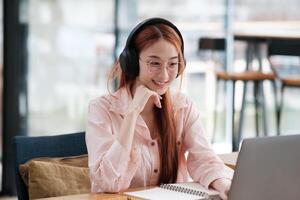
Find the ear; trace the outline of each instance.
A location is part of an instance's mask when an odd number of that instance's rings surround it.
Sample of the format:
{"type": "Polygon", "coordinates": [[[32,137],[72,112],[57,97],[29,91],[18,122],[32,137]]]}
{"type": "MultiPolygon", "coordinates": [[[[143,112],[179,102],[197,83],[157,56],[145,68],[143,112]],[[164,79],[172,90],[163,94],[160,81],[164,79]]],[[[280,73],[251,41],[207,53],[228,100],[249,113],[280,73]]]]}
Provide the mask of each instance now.
{"type": "Polygon", "coordinates": [[[186,65],[186,61],[185,58],[183,64],[181,64],[179,69],[180,69],[178,72],[177,76],[175,77],[178,78],[181,74],[182,76],[183,71],[184,72],[186,65]]]}

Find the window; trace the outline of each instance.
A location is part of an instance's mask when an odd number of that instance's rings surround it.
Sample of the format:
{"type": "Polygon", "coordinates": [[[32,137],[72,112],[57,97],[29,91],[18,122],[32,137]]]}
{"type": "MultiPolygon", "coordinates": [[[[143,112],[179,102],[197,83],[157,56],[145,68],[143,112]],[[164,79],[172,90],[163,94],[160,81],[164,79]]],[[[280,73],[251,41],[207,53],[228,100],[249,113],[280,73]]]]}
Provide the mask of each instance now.
{"type": "Polygon", "coordinates": [[[114,33],[114,23],[113,19],[114,1],[110,1],[92,0],[88,2],[84,0],[64,0],[56,1],[50,0],[46,1],[34,0],[28,1],[28,25],[29,29],[28,44],[29,57],[28,74],[29,128],[29,135],[54,134],[73,132],[84,130],[86,113],[89,98],[106,93],[106,76],[113,62],[113,53],[115,40],[114,33]]]}

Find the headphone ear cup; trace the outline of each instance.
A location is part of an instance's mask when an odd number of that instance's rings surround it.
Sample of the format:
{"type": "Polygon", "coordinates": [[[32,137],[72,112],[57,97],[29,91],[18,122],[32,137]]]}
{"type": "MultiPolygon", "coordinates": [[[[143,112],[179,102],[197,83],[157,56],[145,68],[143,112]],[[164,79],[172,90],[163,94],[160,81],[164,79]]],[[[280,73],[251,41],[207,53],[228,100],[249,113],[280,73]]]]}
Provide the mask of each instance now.
{"type": "Polygon", "coordinates": [[[130,74],[132,78],[137,77],[139,74],[139,59],[138,55],[134,49],[128,51],[130,51],[130,60],[129,58],[130,68],[129,66],[130,70],[130,74]]]}
{"type": "Polygon", "coordinates": [[[126,48],[125,48],[120,55],[119,58],[120,65],[123,72],[123,73],[128,74],[126,73],[127,71],[128,66],[127,59],[128,61],[127,56],[128,58],[127,53],[126,48]]]}
{"type": "Polygon", "coordinates": [[[139,63],[137,54],[135,50],[131,50],[127,48],[126,47],[120,55],[119,58],[120,65],[123,72],[127,76],[131,78],[135,78],[139,73],[139,63]]]}

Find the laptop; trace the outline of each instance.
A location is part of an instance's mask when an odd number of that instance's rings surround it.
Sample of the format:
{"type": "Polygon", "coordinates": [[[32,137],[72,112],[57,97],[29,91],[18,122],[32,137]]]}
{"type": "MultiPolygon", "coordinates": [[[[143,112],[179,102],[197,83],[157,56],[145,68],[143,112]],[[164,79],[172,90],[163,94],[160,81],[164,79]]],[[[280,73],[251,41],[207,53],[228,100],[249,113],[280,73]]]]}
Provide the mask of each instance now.
{"type": "Polygon", "coordinates": [[[230,191],[228,195],[228,200],[289,200],[300,199],[300,133],[299,135],[279,136],[259,138],[244,139],[240,150],[230,191]]]}

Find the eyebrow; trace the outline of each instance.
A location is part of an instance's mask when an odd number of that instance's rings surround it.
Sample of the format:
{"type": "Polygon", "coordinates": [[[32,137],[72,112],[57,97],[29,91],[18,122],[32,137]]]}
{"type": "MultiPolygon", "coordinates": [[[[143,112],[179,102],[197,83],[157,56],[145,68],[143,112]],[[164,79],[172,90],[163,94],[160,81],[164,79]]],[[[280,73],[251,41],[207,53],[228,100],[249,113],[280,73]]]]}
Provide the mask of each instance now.
{"type": "MultiPolygon", "coordinates": [[[[146,57],[152,58],[156,58],[161,59],[159,56],[151,55],[146,57]]],[[[167,60],[178,59],[178,56],[173,56],[175,57],[171,57],[167,60]]]]}

